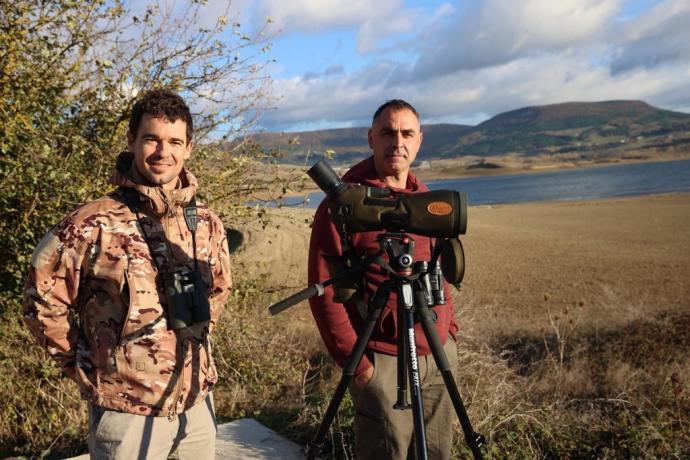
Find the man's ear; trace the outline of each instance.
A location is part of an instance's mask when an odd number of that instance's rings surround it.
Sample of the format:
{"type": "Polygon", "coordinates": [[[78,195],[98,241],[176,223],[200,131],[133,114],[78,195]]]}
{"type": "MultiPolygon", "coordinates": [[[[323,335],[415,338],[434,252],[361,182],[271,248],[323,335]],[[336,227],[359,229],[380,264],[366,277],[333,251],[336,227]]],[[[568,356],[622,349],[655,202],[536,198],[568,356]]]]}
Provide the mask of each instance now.
{"type": "Polygon", "coordinates": [[[371,128],[368,131],[368,136],[367,134],[368,139],[368,143],[370,148],[373,149],[373,132],[371,128]]]}
{"type": "Polygon", "coordinates": [[[134,150],[135,137],[128,129],[127,136],[128,148],[130,152],[133,152],[134,150]]]}
{"type": "Polygon", "coordinates": [[[423,141],[423,132],[420,131],[420,136],[419,134],[420,140],[420,145],[423,141]]]}
{"type": "Polygon", "coordinates": [[[185,161],[188,160],[191,155],[192,150],[194,145],[194,141],[192,140],[190,140],[187,144],[185,153],[184,158],[185,161]]]}

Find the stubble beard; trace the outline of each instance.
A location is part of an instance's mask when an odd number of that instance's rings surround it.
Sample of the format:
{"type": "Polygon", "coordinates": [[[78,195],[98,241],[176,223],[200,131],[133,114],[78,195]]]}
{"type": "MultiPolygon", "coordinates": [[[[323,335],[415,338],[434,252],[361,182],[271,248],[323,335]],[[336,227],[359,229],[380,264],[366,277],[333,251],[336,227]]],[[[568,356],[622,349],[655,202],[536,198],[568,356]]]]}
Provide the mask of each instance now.
{"type": "Polygon", "coordinates": [[[392,172],[399,173],[404,172],[409,169],[409,165],[407,152],[403,151],[398,153],[394,152],[386,155],[385,161],[388,167],[392,172]]]}

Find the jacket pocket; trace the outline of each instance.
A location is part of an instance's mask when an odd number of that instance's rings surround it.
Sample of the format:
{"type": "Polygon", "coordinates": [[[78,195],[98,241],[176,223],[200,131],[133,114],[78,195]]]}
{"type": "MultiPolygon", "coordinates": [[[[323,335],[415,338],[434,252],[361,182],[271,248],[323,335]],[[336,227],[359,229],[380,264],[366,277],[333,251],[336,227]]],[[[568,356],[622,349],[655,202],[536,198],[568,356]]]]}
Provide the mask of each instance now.
{"type": "Polygon", "coordinates": [[[120,297],[122,304],[124,314],[122,318],[119,331],[116,340],[116,347],[120,345],[127,332],[127,325],[131,307],[131,298],[129,278],[129,273],[126,269],[123,274],[123,278],[120,290],[120,297]]]}
{"type": "Polygon", "coordinates": [[[128,270],[124,270],[123,277],[120,288],[120,299],[121,299],[123,315],[115,338],[115,342],[109,357],[109,363],[114,371],[118,371],[118,365],[117,352],[121,347],[127,333],[127,329],[128,319],[130,314],[131,302],[130,284],[128,278],[128,270]]]}

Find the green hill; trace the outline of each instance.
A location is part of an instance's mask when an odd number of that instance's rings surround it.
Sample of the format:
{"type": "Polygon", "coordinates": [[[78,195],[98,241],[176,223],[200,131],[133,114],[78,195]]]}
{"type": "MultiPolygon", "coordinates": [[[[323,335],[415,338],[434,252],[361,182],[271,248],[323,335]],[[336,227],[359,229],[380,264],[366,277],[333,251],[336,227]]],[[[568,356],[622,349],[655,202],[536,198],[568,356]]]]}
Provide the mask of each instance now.
{"type": "Polygon", "coordinates": [[[665,144],[676,138],[688,140],[690,133],[690,115],[681,113],[658,109],[639,101],[608,101],[593,103],[574,102],[542,106],[528,107],[500,114],[478,125],[467,135],[460,137],[456,143],[439,153],[443,156],[472,155],[498,155],[508,153],[518,153],[527,155],[571,152],[576,151],[585,152],[590,151],[619,150],[631,144],[641,148],[665,144]]]}

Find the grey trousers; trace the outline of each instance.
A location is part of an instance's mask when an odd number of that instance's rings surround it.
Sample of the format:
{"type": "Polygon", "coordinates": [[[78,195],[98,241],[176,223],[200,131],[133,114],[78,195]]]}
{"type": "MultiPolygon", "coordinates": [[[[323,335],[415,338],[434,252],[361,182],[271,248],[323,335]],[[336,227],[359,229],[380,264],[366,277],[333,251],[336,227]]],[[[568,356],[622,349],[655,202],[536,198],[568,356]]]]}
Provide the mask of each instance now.
{"type": "MultiPolygon", "coordinates": [[[[415,459],[412,410],[398,410],[392,408],[397,399],[397,357],[374,352],[374,372],[371,380],[362,391],[358,391],[352,383],[348,386],[355,405],[355,441],[357,458],[361,460],[370,459],[415,459]]],[[[419,370],[421,382],[428,457],[435,460],[445,460],[450,458],[453,424],[456,419],[454,409],[440,372],[437,368],[433,355],[418,357],[419,370]]],[[[457,351],[455,342],[450,337],[443,348],[455,377],[457,366],[457,351]]]]}
{"type": "Polygon", "coordinates": [[[109,410],[89,404],[89,426],[88,445],[91,459],[114,459],[133,460],[178,458],[182,460],[189,459],[200,460],[213,459],[215,455],[216,422],[212,396],[210,394],[206,399],[171,420],[166,417],[145,416],[109,410]]]}

